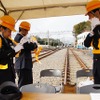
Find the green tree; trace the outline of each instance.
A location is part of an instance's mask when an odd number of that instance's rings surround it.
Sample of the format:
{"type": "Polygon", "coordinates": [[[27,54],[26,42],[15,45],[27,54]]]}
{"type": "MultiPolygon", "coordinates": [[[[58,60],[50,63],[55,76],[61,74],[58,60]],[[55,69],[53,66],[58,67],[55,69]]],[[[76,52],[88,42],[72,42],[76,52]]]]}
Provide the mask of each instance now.
{"type": "Polygon", "coordinates": [[[73,30],[76,36],[77,35],[81,33],[86,31],[90,31],[91,30],[91,26],[90,23],[91,25],[90,21],[89,21],[84,22],[86,21],[79,23],[75,25],[74,26],[73,30]]]}

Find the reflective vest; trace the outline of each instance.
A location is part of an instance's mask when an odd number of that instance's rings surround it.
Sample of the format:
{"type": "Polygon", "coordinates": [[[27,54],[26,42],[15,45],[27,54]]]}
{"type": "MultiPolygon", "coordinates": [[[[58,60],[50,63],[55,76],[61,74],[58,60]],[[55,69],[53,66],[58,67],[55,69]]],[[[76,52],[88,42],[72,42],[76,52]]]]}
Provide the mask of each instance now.
{"type": "Polygon", "coordinates": [[[2,46],[2,40],[0,36],[0,49],[2,46]]]}
{"type": "MultiPolygon", "coordinates": [[[[3,70],[8,68],[8,64],[4,65],[0,64],[0,69],[4,69],[3,70]]],[[[2,48],[2,40],[0,36],[0,48],[2,48]]]]}
{"type": "Polygon", "coordinates": [[[93,45],[92,46],[93,41],[91,44],[91,45],[93,48],[92,53],[95,54],[100,54],[100,38],[99,40],[98,47],[99,49],[95,49],[93,45]]]}
{"type": "Polygon", "coordinates": [[[0,64],[0,69],[2,69],[3,70],[8,68],[8,64],[4,65],[0,64]]]}

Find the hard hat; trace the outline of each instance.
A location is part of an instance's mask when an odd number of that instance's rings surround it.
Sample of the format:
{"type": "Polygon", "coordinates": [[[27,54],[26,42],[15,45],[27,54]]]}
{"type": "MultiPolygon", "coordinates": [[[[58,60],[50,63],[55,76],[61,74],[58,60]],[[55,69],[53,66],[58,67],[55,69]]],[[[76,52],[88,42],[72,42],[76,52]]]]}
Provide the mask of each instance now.
{"type": "Polygon", "coordinates": [[[0,25],[4,26],[5,27],[6,27],[12,31],[17,31],[14,29],[15,25],[15,21],[12,17],[8,15],[5,15],[1,17],[0,20],[0,25]]]}
{"type": "Polygon", "coordinates": [[[30,23],[29,23],[25,21],[21,22],[20,26],[18,26],[29,31],[30,29],[30,23]]]}
{"type": "Polygon", "coordinates": [[[88,2],[86,6],[86,7],[87,12],[86,15],[91,11],[95,9],[100,8],[100,1],[98,0],[93,0],[89,2],[88,2]]]}

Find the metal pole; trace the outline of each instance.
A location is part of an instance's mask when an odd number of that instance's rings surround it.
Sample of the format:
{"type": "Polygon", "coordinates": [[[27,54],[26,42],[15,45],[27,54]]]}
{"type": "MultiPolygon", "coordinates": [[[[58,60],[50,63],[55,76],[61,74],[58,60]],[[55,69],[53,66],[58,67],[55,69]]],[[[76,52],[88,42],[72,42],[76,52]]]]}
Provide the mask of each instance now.
{"type": "Polygon", "coordinates": [[[47,31],[48,39],[48,48],[49,46],[49,30],[47,31]]]}

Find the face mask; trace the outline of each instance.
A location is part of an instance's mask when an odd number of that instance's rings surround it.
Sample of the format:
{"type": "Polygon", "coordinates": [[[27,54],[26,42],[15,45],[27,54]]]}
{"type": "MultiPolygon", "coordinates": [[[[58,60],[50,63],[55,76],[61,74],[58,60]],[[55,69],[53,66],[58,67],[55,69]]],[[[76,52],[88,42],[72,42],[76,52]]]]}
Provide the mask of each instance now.
{"type": "Polygon", "coordinates": [[[98,18],[95,17],[90,20],[91,24],[91,25],[92,31],[96,25],[100,24],[100,22],[98,18]]]}

